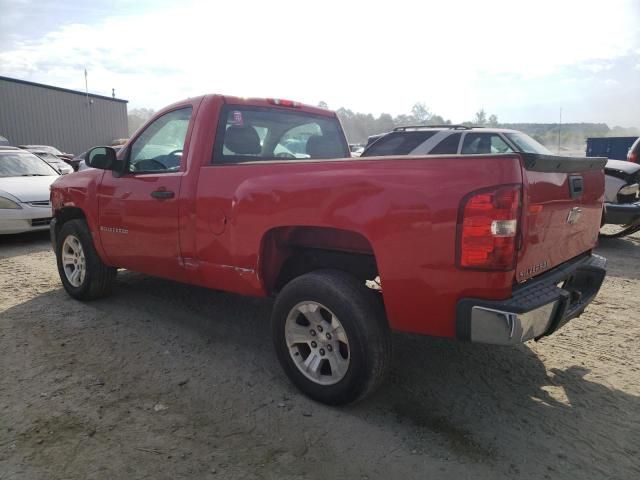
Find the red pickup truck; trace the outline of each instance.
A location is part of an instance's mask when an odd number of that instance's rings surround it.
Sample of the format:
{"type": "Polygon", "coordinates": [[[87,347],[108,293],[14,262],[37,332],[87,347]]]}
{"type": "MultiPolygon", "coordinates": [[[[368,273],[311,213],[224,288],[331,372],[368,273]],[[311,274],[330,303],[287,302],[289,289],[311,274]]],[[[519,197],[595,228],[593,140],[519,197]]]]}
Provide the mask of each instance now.
{"type": "Polygon", "coordinates": [[[290,379],[311,398],[333,405],[361,399],[380,383],[390,363],[392,330],[496,344],[514,344],[551,334],[570,319],[580,315],[599,290],[605,274],[605,260],[593,254],[600,225],[604,192],[603,159],[570,159],[534,154],[441,155],[352,158],[339,121],[333,112],[284,100],[250,99],[208,95],[179,102],[162,110],[134,135],[117,155],[110,147],[95,147],[87,156],[90,169],[57,179],[50,190],[54,216],[50,229],[62,285],[71,296],[84,301],[109,294],[119,268],[246,295],[275,297],[272,319],[273,340],[279,360],[290,379]]]}

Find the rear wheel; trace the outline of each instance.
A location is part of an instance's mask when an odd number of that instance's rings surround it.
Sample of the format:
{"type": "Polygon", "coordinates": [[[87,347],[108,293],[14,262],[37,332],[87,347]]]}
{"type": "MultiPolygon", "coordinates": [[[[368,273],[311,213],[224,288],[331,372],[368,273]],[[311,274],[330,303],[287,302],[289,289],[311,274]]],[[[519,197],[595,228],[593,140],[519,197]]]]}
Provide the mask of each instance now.
{"type": "Polygon", "coordinates": [[[339,271],[321,270],[298,277],[285,286],[276,301],[272,316],[272,326],[273,340],[280,363],[293,383],[308,396],[320,402],[335,405],[350,403],[369,395],[382,381],[390,363],[391,349],[390,333],[378,294],[350,275],[339,271]]]}
{"type": "Polygon", "coordinates": [[[107,295],[111,292],[117,273],[117,269],[104,264],[99,257],[95,249],[88,226],[84,220],[76,219],[63,224],[57,237],[56,254],[58,270],[64,288],[72,297],[82,300],[89,300],[99,298],[107,295]]]}

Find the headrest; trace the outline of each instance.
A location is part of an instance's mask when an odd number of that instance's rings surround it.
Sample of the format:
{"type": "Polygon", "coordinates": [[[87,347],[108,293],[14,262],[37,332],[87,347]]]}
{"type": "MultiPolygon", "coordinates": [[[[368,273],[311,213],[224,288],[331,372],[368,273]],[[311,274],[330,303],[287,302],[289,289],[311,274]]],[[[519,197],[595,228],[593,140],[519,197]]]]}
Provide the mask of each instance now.
{"type": "Polygon", "coordinates": [[[336,140],[332,140],[328,137],[317,135],[313,135],[308,138],[306,146],[306,153],[312,158],[340,158],[343,154],[340,144],[336,140]]]}
{"type": "Polygon", "coordinates": [[[484,136],[480,138],[480,139],[477,146],[477,150],[476,153],[479,154],[487,154],[491,153],[491,141],[490,137],[486,136],[484,136]]]}
{"type": "Polygon", "coordinates": [[[224,146],[235,154],[242,155],[253,155],[261,153],[260,139],[255,129],[251,126],[230,126],[225,133],[225,137],[224,146]]]}

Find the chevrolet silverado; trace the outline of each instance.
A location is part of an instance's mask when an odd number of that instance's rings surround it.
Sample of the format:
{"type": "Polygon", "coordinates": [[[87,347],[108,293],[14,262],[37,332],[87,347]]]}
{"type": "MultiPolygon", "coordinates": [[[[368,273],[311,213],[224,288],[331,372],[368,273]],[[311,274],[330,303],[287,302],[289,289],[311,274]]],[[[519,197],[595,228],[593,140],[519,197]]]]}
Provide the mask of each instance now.
{"type": "Polygon", "coordinates": [[[50,230],[62,285],[73,298],[90,300],[110,294],[119,268],[219,290],[275,298],[271,321],[275,351],[287,375],[307,396],[327,404],[345,404],[362,398],[379,386],[390,364],[392,330],[507,346],[549,335],[582,312],[597,293],[605,275],[605,260],[591,252],[597,241],[604,195],[603,158],[577,159],[516,152],[463,155],[429,154],[352,158],[336,113],[286,100],[207,95],[178,102],[155,114],[118,153],[108,147],[96,147],[87,154],[88,170],[59,178],[51,188],[53,219],[50,230]]]}

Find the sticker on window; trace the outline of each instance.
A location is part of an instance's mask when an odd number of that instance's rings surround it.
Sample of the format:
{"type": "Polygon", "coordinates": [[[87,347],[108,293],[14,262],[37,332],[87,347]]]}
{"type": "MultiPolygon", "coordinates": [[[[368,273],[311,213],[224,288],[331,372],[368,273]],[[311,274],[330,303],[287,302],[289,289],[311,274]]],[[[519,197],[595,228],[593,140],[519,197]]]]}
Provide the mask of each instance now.
{"type": "Polygon", "coordinates": [[[243,119],[242,112],[240,111],[233,111],[231,117],[231,118],[228,123],[232,125],[239,126],[243,126],[243,119]]]}

